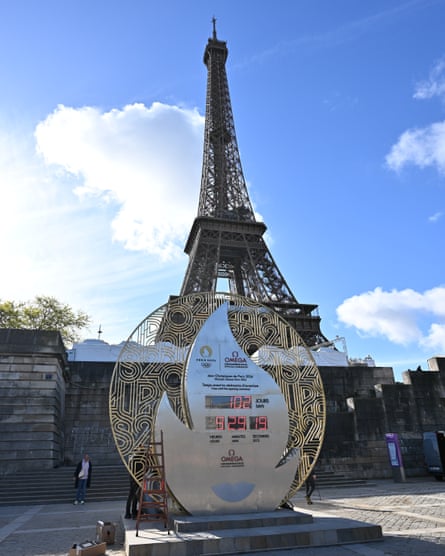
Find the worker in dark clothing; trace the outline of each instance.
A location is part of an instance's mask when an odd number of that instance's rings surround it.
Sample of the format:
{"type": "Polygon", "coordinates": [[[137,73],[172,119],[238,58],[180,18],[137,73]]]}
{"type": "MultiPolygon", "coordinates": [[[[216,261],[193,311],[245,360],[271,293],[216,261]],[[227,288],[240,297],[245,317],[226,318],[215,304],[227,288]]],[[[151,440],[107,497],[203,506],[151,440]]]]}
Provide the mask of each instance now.
{"type": "Polygon", "coordinates": [[[308,504],[312,504],[311,496],[315,488],[315,484],[316,476],[313,471],[313,469],[307,478],[305,483],[306,489],[306,499],[308,504]]]}
{"type": "Polygon", "coordinates": [[[139,486],[136,480],[130,475],[130,487],[126,505],[125,519],[129,519],[133,518],[134,520],[137,516],[137,512],[139,493],[139,486]]]}

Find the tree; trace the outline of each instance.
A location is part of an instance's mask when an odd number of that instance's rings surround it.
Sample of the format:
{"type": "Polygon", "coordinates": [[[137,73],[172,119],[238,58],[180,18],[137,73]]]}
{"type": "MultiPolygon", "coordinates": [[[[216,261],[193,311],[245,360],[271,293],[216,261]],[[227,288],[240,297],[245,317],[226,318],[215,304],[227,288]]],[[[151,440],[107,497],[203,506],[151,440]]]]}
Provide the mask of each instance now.
{"type": "Polygon", "coordinates": [[[0,301],[0,328],[12,328],[42,330],[54,330],[59,331],[66,345],[70,345],[74,342],[80,339],[79,332],[90,324],[91,319],[87,314],[81,311],[75,312],[69,305],[63,304],[53,297],[47,296],[36,296],[34,300],[29,302],[0,301]]]}
{"type": "Polygon", "coordinates": [[[20,307],[15,303],[11,301],[7,301],[3,302],[0,302],[0,328],[23,328],[21,321],[20,311],[21,311],[20,307]]]}

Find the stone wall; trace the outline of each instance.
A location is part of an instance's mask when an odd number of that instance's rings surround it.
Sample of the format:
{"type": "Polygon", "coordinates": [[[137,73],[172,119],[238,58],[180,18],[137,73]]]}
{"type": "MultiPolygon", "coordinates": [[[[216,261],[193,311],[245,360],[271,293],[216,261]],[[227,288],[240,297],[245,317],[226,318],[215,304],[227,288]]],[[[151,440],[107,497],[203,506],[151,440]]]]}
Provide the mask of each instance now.
{"type": "Polygon", "coordinates": [[[73,464],[80,460],[83,453],[88,453],[95,464],[103,465],[118,464],[120,460],[114,441],[109,422],[109,389],[114,366],[113,362],[76,362],[69,363],[70,375],[66,393],[65,429],[65,464],[73,464]]]}
{"type": "Polygon", "coordinates": [[[387,464],[388,459],[384,434],[388,431],[386,425],[382,400],[377,397],[375,385],[379,382],[389,385],[394,385],[393,369],[385,367],[371,367],[363,365],[345,367],[319,367],[325,391],[327,410],[325,437],[317,469],[344,475],[351,478],[373,478],[390,476],[391,470],[387,464]]]}
{"type": "Polygon", "coordinates": [[[66,353],[60,334],[56,332],[26,330],[0,329],[0,474],[7,474],[19,470],[50,468],[60,465],[63,460],[63,424],[64,418],[66,353]]]}
{"type": "Polygon", "coordinates": [[[346,369],[339,367],[320,367],[327,403],[327,418],[325,439],[319,460],[319,469],[342,474],[352,478],[377,478],[392,477],[392,469],[389,462],[385,438],[385,433],[398,433],[406,476],[420,476],[426,473],[423,451],[423,432],[445,430],[445,358],[433,358],[429,360],[429,369],[403,372],[403,383],[394,383],[392,368],[353,366],[346,369]]]}

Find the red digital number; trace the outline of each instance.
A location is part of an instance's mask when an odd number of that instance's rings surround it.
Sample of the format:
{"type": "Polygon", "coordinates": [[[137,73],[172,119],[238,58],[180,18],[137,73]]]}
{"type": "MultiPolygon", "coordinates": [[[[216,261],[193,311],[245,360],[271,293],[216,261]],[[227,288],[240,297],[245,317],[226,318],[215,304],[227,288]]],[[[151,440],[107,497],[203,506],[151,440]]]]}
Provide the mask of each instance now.
{"type": "Polygon", "coordinates": [[[247,428],[247,420],[246,416],[228,416],[227,420],[228,430],[246,430],[247,428]]]}
{"type": "Polygon", "coordinates": [[[267,430],[268,426],[268,423],[267,416],[258,416],[260,417],[256,417],[256,423],[255,423],[257,431],[258,430],[267,430]]]}
{"type": "Polygon", "coordinates": [[[236,396],[232,396],[230,400],[230,408],[233,409],[246,409],[251,408],[252,404],[252,396],[245,396],[240,395],[236,396]]]}
{"type": "Polygon", "coordinates": [[[215,419],[216,426],[216,430],[224,430],[225,428],[225,417],[223,416],[216,416],[215,419]]]}

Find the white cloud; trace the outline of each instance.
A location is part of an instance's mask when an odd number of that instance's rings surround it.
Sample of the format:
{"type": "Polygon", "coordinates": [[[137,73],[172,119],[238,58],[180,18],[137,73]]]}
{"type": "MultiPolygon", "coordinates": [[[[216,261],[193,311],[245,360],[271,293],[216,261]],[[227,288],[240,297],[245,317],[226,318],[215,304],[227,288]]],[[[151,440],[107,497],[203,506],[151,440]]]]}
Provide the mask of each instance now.
{"type": "MultiPolygon", "coordinates": [[[[430,167],[435,167],[440,174],[445,174],[445,121],[439,121],[423,128],[409,129],[402,133],[386,157],[386,163],[390,169],[398,171],[404,166],[410,163],[421,168],[430,167]]],[[[414,99],[429,99],[436,96],[445,101],[445,57],[437,62],[428,79],[417,84],[414,95],[414,99]]]]}
{"type": "Polygon", "coordinates": [[[37,149],[47,164],[55,165],[79,181],[74,193],[81,198],[88,198],[107,203],[117,207],[112,223],[113,239],[123,244],[128,250],[143,250],[164,259],[175,257],[182,251],[184,241],[197,207],[204,118],[195,110],[189,110],[154,102],[149,109],[141,104],[128,105],[121,110],[115,109],[105,113],[93,107],[73,108],[60,106],[37,127],[35,133],[37,149]]]}
{"type": "Polygon", "coordinates": [[[414,94],[414,98],[419,99],[428,99],[436,96],[445,99],[445,58],[438,61],[430,73],[429,79],[418,83],[414,94]]]}
{"type": "Polygon", "coordinates": [[[187,259],[183,253],[184,237],[190,228],[197,208],[202,154],[203,119],[196,111],[158,104],[149,107],[135,105],[106,113],[87,107],[76,109],[61,106],[37,126],[34,136],[31,130],[27,137],[0,129],[0,204],[2,211],[0,222],[0,251],[2,255],[2,271],[0,275],[0,299],[27,301],[38,295],[52,295],[76,309],[82,309],[92,316],[93,322],[90,334],[95,334],[100,323],[104,331],[103,340],[119,343],[148,314],[166,301],[170,293],[178,293],[187,259]],[[175,253],[175,260],[164,263],[175,253]]]}
{"type": "Polygon", "coordinates": [[[407,164],[411,163],[422,168],[429,166],[435,166],[440,174],[445,174],[445,121],[432,124],[422,129],[414,129],[405,131],[399,138],[396,144],[391,148],[390,152],[386,157],[386,162],[391,170],[399,170],[407,164]]]}
{"type": "Polygon", "coordinates": [[[445,350],[445,324],[432,324],[430,328],[429,333],[426,337],[421,340],[420,345],[428,349],[436,349],[445,350]]]}
{"type": "Polygon", "coordinates": [[[442,218],[443,214],[442,212],[436,212],[435,214],[431,215],[428,219],[428,221],[434,223],[438,221],[442,218]]]}
{"type": "Polygon", "coordinates": [[[400,345],[406,345],[414,343],[421,347],[427,347],[433,349],[445,350],[445,287],[437,287],[422,293],[417,292],[411,289],[384,291],[380,288],[346,299],[337,309],[337,315],[340,321],[349,326],[355,327],[360,333],[374,337],[385,337],[390,341],[400,345]],[[429,319],[427,330],[423,331],[425,318],[429,319]]]}

